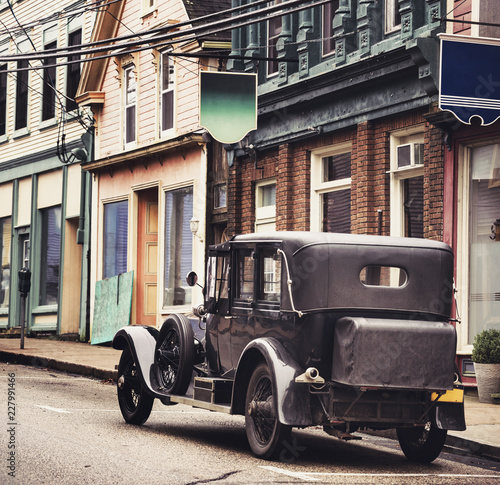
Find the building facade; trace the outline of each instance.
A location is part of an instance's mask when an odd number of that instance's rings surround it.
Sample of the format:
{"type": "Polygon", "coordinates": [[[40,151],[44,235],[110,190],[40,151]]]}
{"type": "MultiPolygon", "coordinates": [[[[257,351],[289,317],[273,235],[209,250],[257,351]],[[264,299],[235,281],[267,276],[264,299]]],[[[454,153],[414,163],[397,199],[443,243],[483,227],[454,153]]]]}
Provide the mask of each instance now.
{"type": "MultiPolygon", "coordinates": [[[[172,312],[189,313],[202,299],[201,292],[188,287],[184,278],[194,268],[202,278],[205,258],[207,199],[207,168],[212,162],[213,146],[199,127],[198,76],[202,69],[220,69],[219,60],[210,58],[210,52],[216,49],[229,51],[229,36],[175,37],[175,32],[199,26],[198,19],[229,7],[229,2],[171,2],[128,0],[111,5],[98,14],[92,39],[121,38],[134,32],[131,41],[140,42],[144,37],[152,39],[145,48],[140,50],[125,46],[104,59],[100,58],[88,63],[83,73],[78,98],[79,106],[91,106],[96,122],[95,159],[84,166],[92,175],[92,247],[91,288],[95,288],[97,283],[128,273],[132,279],[130,323],[159,326],[166,315],[172,312]],[[151,37],[152,33],[169,37],[164,42],[151,37]]],[[[115,302],[99,302],[99,295],[93,294],[95,305],[105,304],[109,314],[115,302]]],[[[93,334],[102,322],[94,317],[93,334]]],[[[121,327],[130,321],[117,322],[121,327]]]]}
{"type": "Polygon", "coordinates": [[[2,263],[0,270],[0,328],[4,330],[21,326],[21,298],[18,289],[18,272],[22,267],[31,270],[31,289],[26,300],[26,323],[28,333],[56,333],[85,339],[88,313],[87,261],[89,236],[86,203],[88,192],[87,176],[82,174],[81,162],[86,160],[91,148],[89,135],[93,121],[87,112],[78,108],[75,100],[81,69],[79,54],[57,60],[53,50],[85,44],[90,37],[95,16],[94,7],[90,1],[39,2],[28,1],[0,1],[0,186],[0,254],[2,263]]]}
{"type": "MultiPolygon", "coordinates": [[[[230,60],[230,68],[236,71],[255,72],[259,79],[258,129],[237,145],[226,147],[234,161],[229,174],[228,199],[229,213],[228,234],[275,230],[305,230],[421,237],[445,241],[453,247],[456,257],[456,285],[460,302],[457,309],[462,322],[458,327],[458,361],[465,383],[473,383],[470,356],[474,335],[484,327],[498,327],[498,278],[492,260],[496,245],[486,248],[478,240],[489,237],[497,219],[500,202],[494,193],[495,179],[489,178],[476,188],[479,167],[496,167],[496,123],[489,127],[469,127],[439,109],[440,51],[440,34],[482,35],[495,36],[499,28],[480,24],[498,17],[496,6],[480,2],[389,0],[381,1],[339,0],[305,10],[288,9],[281,18],[269,9],[268,20],[233,31],[232,53],[247,56],[244,60],[230,60]],[[488,209],[480,209],[487,198],[488,209]]],[[[279,0],[255,8],[279,8],[279,0]]]]}

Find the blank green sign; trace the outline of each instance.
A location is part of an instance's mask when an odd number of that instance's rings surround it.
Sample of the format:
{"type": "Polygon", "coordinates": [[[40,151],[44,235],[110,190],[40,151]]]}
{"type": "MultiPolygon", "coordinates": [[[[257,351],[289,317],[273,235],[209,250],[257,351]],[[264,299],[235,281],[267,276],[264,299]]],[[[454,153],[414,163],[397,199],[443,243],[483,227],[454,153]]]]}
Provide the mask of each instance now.
{"type": "Polygon", "coordinates": [[[200,76],[200,124],[207,129],[216,140],[227,144],[239,142],[249,131],[257,129],[257,82],[255,74],[248,74],[213,72],[202,72],[200,76]]]}

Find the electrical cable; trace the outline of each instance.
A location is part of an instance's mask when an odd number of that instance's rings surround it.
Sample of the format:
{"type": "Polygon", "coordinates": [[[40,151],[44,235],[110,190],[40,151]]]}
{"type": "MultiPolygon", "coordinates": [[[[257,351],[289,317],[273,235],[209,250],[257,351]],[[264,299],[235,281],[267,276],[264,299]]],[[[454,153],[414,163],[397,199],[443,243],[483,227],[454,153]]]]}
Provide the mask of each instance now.
{"type": "MultiPolygon", "coordinates": [[[[332,0],[314,0],[305,6],[303,0],[289,0],[289,1],[267,7],[196,27],[187,28],[183,30],[178,30],[180,23],[158,29],[147,30],[140,33],[143,37],[159,32],[169,31],[160,35],[133,41],[129,40],[139,35],[132,34],[88,43],[48,50],[41,56],[37,56],[37,59],[45,59],[51,57],[68,57],[75,54],[86,55],[136,47],[147,42],[154,43],[164,41],[184,41],[193,40],[242,27],[274,18],[279,17],[326,4],[332,0]],[[113,45],[109,43],[119,41],[113,45]],[[126,39],[129,42],[121,42],[126,39]]],[[[25,60],[34,58],[32,54],[24,55],[15,54],[8,56],[0,56],[0,62],[7,62],[21,59],[25,60]]],[[[91,61],[93,58],[87,58],[82,61],[91,61]]],[[[193,21],[182,23],[187,25],[193,21]]]]}

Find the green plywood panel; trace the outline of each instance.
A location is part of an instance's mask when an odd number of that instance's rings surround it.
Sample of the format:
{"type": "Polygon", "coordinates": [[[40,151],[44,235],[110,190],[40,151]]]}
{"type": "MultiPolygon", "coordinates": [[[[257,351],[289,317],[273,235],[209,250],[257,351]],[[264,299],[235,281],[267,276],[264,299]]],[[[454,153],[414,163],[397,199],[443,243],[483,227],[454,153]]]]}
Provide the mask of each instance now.
{"type": "Polygon", "coordinates": [[[122,327],[130,324],[131,309],[132,303],[133,278],[134,272],[133,271],[96,282],[95,291],[95,295],[94,316],[92,328],[91,344],[98,344],[111,342],[116,332],[122,327]]]}
{"type": "Polygon", "coordinates": [[[255,74],[247,74],[203,71],[200,75],[200,125],[206,128],[217,141],[229,144],[239,142],[249,131],[257,129],[257,78],[255,74]]]}

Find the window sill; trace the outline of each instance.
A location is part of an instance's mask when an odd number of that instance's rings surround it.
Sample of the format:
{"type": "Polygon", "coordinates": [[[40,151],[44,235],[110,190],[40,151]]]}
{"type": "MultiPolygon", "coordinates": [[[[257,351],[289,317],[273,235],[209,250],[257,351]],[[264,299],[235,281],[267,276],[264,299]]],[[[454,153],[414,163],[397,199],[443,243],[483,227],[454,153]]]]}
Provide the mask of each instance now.
{"type": "Polygon", "coordinates": [[[0,138],[0,144],[1,144],[5,143],[9,141],[9,137],[6,135],[1,135],[0,138]]]}
{"type": "Polygon", "coordinates": [[[58,309],[58,305],[57,304],[55,305],[51,305],[39,306],[35,308],[32,310],[32,314],[57,314],[58,309]]]}
{"type": "Polygon", "coordinates": [[[17,139],[31,135],[30,134],[30,130],[27,128],[20,128],[22,129],[15,130],[12,136],[13,139],[17,139]]]}
{"type": "Polygon", "coordinates": [[[39,127],[40,131],[47,130],[45,129],[52,128],[58,125],[58,119],[54,117],[55,118],[47,119],[49,120],[40,121],[39,127]]]}

